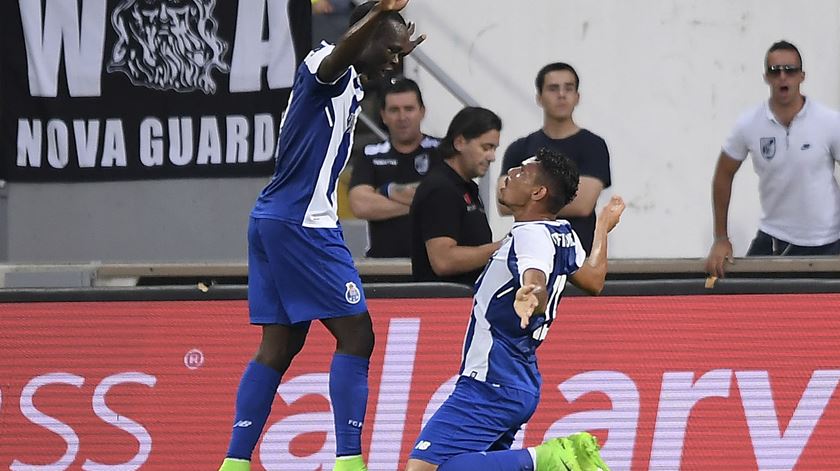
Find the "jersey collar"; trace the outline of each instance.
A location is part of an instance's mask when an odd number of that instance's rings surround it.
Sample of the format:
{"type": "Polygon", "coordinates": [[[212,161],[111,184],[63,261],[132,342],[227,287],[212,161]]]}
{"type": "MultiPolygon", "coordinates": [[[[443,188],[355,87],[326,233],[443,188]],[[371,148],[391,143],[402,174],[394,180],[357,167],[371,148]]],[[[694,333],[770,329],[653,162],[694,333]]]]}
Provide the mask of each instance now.
{"type": "MultiPolygon", "coordinates": [[[[808,100],[806,96],[803,95],[804,102],[803,106],[797,114],[795,115],[794,120],[798,119],[803,118],[807,115],[807,112],[811,105],[811,100],[808,100]]],[[[779,124],[769,105],[769,99],[764,102],[765,112],[767,119],[775,123],[779,124]]]]}

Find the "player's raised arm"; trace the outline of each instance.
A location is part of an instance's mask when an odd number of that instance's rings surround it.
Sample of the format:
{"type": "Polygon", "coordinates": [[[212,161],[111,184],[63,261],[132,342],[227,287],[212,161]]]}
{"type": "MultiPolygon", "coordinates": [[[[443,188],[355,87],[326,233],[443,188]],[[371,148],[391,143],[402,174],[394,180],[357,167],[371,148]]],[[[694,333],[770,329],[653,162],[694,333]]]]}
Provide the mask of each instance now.
{"type": "MultiPolygon", "coordinates": [[[[318,78],[323,82],[330,83],[339,78],[349,66],[356,65],[367,47],[377,41],[387,40],[389,35],[377,35],[376,30],[389,18],[389,14],[398,12],[406,6],[409,0],[381,0],[374,5],[367,14],[351,26],[339,41],[332,52],[321,63],[318,70],[318,78]]],[[[406,28],[405,41],[394,41],[394,44],[382,44],[386,50],[382,57],[374,60],[381,60],[382,64],[365,64],[369,66],[386,68],[390,65],[396,65],[402,57],[408,54],[425,39],[424,35],[410,41],[410,36],[414,30],[413,24],[405,25],[402,19],[399,27],[406,28]]],[[[392,39],[397,38],[401,39],[403,35],[392,35],[392,39]]]]}
{"type": "Polygon", "coordinates": [[[607,234],[618,224],[621,215],[625,208],[625,204],[622,198],[618,196],[613,196],[606,206],[602,209],[597,219],[592,250],[581,268],[570,277],[571,282],[579,288],[593,295],[600,294],[604,286],[607,269],[607,234]]]}

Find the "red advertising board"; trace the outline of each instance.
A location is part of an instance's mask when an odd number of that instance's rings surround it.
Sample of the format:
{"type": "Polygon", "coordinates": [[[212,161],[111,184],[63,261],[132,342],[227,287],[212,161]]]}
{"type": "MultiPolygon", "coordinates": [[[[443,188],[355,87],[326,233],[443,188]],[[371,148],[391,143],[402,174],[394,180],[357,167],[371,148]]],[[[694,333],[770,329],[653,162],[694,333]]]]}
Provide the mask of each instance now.
{"type": "MultiPolygon", "coordinates": [[[[719,296],[567,298],[560,304],[561,314],[539,353],[544,382],[541,405],[514,445],[536,445],[546,438],[588,428],[602,439],[604,457],[613,470],[827,470],[840,469],[840,311],[840,295],[719,296]]],[[[202,301],[198,302],[97,302],[0,304],[0,469],[215,470],[223,457],[233,416],[233,400],[241,372],[257,345],[260,329],[248,325],[245,301],[202,301]]],[[[470,303],[468,299],[370,300],[377,337],[370,373],[370,395],[363,442],[371,471],[400,469],[422,424],[452,389],[470,303]]],[[[279,386],[274,408],[254,457],[255,470],[331,470],[334,444],[326,381],[334,342],[322,327],[313,327],[307,344],[279,386]]]]}

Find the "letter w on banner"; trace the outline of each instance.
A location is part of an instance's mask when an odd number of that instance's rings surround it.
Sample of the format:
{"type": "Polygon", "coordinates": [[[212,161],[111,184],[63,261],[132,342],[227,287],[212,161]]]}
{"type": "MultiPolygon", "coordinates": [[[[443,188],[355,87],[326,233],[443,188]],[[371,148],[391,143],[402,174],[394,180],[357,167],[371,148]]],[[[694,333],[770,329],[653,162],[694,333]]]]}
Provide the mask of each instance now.
{"type": "Polygon", "coordinates": [[[271,173],[273,148],[281,115],[286,105],[296,68],[311,44],[311,6],[307,0],[164,0],[152,2],[141,0],[12,0],[0,3],[0,40],[5,47],[0,59],[0,150],[3,156],[0,178],[12,181],[73,181],[267,175],[271,173]]]}

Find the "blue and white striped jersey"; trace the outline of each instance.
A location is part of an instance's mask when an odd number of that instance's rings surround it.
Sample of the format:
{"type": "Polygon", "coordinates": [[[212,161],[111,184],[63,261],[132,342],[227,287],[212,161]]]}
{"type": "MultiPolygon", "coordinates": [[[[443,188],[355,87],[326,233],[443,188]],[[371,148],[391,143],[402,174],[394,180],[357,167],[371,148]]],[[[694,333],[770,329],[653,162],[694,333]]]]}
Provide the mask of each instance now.
{"type": "Polygon", "coordinates": [[[357,115],[360,111],[359,104],[364,95],[358,74],[352,66],[333,83],[322,83],[316,75],[319,65],[334,49],[333,45],[322,42],[322,47],[311,52],[298,69],[287,108],[280,125],[279,137],[275,151],[275,172],[270,182],[262,191],[251,213],[252,217],[282,220],[314,228],[334,228],[338,225],[336,192],[338,178],[349,158],[357,115]]]}
{"type": "Polygon", "coordinates": [[[479,380],[539,393],[541,378],[537,367],[536,350],[546,336],[550,326],[557,313],[557,308],[568,276],[576,272],[582,265],[586,256],[578,238],[566,220],[515,223],[508,238],[493,256],[476,283],[472,312],[465,339],[460,374],[479,380]],[[545,315],[533,316],[527,328],[523,330],[513,307],[516,291],[521,287],[524,271],[534,268],[546,274],[548,291],[548,303],[545,315]]]}

